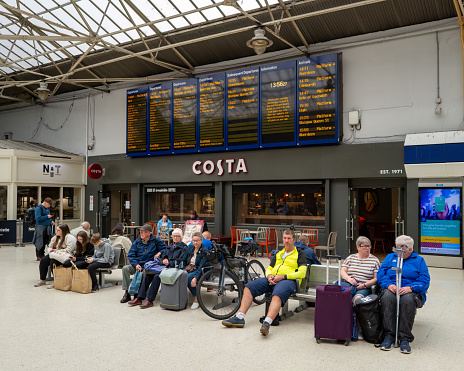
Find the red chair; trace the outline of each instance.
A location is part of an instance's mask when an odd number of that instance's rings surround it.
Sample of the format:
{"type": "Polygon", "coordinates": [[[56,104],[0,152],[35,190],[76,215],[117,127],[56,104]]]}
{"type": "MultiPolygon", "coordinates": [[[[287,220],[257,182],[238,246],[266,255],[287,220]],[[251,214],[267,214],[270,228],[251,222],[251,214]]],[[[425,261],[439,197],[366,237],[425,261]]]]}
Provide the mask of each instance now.
{"type": "Polygon", "coordinates": [[[316,229],[304,229],[303,232],[303,234],[308,234],[308,240],[309,238],[308,246],[310,247],[314,247],[318,245],[318,230],[316,229]]]}
{"type": "Polygon", "coordinates": [[[152,227],[152,231],[155,236],[156,236],[155,223],[153,222],[149,222],[145,223],[148,224],[152,227]]]}
{"type": "Polygon", "coordinates": [[[231,248],[234,249],[234,244],[237,244],[237,227],[232,226],[230,229],[231,229],[231,248]]]}
{"type": "Polygon", "coordinates": [[[270,228],[267,232],[266,236],[266,240],[263,242],[258,242],[262,249],[262,251],[261,255],[263,256],[264,245],[266,248],[266,250],[267,254],[269,260],[270,258],[270,251],[273,251],[268,248],[273,245],[273,249],[276,249],[276,231],[274,228],[270,228]]]}

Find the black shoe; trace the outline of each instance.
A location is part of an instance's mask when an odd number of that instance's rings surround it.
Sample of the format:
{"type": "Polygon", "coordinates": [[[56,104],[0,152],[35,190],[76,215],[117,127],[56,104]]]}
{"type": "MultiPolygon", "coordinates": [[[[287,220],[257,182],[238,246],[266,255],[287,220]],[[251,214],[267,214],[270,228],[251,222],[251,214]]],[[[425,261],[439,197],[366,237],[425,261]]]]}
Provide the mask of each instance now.
{"type": "Polygon", "coordinates": [[[125,293],[120,301],[120,303],[126,303],[130,301],[131,299],[131,298],[130,294],[126,293],[125,293]]]}
{"type": "Polygon", "coordinates": [[[99,291],[99,286],[97,285],[93,287],[92,288],[91,292],[94,293],[98,291],[99,291]]]}

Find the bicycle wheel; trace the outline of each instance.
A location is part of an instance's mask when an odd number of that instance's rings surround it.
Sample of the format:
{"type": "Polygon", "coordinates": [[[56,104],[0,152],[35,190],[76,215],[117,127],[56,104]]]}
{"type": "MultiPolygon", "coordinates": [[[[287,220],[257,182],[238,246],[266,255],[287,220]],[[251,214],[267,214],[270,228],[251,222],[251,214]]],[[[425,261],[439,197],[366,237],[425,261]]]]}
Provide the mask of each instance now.
{"type": "MultiPolygon", "coordinates": [[[[260,261],[256,260],[252,260],[247,263],[246,268],[246,281],[249,282],[262,277],[265,277],[265,271],[264,267],[260,261]]],[[[265,296],[264,294],[256,297],[252,300],[259,305],[264,303],[265,301],[265,296]]]]}
{"type": "Polygon", "coordinates": [[[197,286],[197,296],[200,307],[210,317],[221,320],[227,319],[235,314],[238,310],[240,306],[243,293],[243,286],[236,275],[229,271],[225,271],[224,281],[221,288],[220,285],[221,270],[217,269],[213,269],[204,274],[200,279],[197,286]]]}

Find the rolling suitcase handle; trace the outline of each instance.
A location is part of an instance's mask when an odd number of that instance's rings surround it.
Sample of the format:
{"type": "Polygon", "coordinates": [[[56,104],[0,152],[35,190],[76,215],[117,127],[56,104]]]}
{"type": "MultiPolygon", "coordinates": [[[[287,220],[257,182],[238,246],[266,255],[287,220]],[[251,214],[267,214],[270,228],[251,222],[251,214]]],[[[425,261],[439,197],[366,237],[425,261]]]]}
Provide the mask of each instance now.
{"type": "Polygon", "coordinates": [[[338,280],[339,286],[341,283],[341,256],[339,255],[328,255],[326,256],[327,260],[326,279],[326,285],[330,284],[329,283],[329,265],[330,259],[337,259],[338,261],[338,280]]]}

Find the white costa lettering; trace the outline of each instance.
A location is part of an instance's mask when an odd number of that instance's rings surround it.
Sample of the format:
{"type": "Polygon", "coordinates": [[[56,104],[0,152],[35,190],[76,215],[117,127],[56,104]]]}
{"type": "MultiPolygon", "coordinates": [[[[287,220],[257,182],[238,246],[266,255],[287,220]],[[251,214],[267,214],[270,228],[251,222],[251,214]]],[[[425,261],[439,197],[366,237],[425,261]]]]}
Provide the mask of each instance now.
{"type": "Polygon", "coordinates": [[[234,172],[238,173],[242,172],[247,173],[247,168],[244,159],[240,158],[242,159],[239,159],[237,164],[236,171],[234,172]]]}
{"type": "Polygon", "coordinates": [[[228,174],[239,173],[248,173],[247,165],[246,164],[245,159],[241,158],[236,161],[235,159],[219,159],[216,163],[211,160],[207,160],[203,162],[198,160],[192,164],[192,170],[194,174],[198,175],[205,174],[210,175],[217,171],[217,176],[222,176],[226,170],[228,174]],[[225,161],[226,166],[222,165],[225,161]]]}
{"type": "Polygon", "coordinates": [[[216,175],[221,176],[222,176],[224,172],[222,165],[222,161],[224,160],[221,159],[217,161],[218,174],[216,175]]]}
{"type": "Polygon", "coordinates": [[[193,164],[192,169],[194,174],[199,175],[202,173],[201,170],[197,169],[198,166],[202,164],[202,162],[200,161],[195,161],[193,164]]]}
{"type": "Polygon", "coordinates": [[[215,169],[215,165],[213,161],[209,160],[208,160],[204,162],[203,166],[203,170],[205,174],[209,174],[208,175],[213,173],[215,169]]]}

